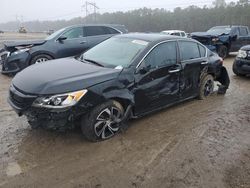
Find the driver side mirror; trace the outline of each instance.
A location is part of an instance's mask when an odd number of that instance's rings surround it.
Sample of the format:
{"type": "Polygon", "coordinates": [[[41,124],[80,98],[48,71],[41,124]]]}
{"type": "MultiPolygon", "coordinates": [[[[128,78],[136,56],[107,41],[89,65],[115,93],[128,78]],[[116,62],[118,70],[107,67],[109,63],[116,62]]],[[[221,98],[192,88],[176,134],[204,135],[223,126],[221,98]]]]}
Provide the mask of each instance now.
{"type": "Polygon", "coordinates": [[[148,66],[144,66],[138,69],[140,70],[138,72],[141,74],[145,74],[150,71],[151,67],[149,64],[148,66]]]}
{"type": "Polygon", "coordinates": [[[58,41],[62,42],[60,41],[63,41],[67,39],[67,37],[62,35],[62,37],[61,35],[58,39],[58,41]]]}

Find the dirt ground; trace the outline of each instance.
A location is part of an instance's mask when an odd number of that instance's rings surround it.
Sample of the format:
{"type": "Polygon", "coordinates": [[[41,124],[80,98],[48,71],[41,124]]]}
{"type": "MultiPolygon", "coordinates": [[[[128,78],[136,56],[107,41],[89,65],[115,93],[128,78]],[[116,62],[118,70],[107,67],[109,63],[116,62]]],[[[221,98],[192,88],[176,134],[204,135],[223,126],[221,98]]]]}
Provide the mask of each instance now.
{"type": "Polygon", "coordinates": [[[139,119],[130,121],[128,130],[107,141],[99,143],[89,143],[82,136],[79,129],[74,130],[63,133],[40,130],[31,130],[24,117],[19,118],[8,105],[6,99],[11,78],[0,74],[0,187],[23,188],[37,187],[108,188],[125,188],[129,187],[134,188],[140,187],[161,188],[250,188],[250,78],[240,77],[233,75],[231,68],[234,57],[233,55],[224,61],[224,65],[228,68],[231,80],[230,88],[225,96],[219,96],[215,94],[208,99],[203,101],[195,99],[139,119]]]}

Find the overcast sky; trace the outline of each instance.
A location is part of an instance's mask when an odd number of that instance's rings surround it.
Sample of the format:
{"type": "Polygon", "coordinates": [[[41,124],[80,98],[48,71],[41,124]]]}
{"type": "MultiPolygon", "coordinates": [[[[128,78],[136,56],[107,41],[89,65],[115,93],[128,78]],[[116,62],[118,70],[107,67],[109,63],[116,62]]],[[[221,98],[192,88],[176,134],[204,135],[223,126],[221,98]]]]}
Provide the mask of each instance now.
{"type": "MultiPolygon", "coordinates": [[[[83,16],[86,14],[82,10],[82,6],[86,0],[0,0],[0,23],[9,21],[13,21],[17,19],[25,21],[38,20],[45,20],[68,19],[79,16],[83,16]]],[[[195,5],[200,6],[207,5],[211,5],[213,0],[181,0],[175,1],[171,0],[88,0],[91,2],[95,2],[100,9],[97,11],[101,13],[106,12],[125,11],[135,9],[143,7],[154,8],[164,8],[172,11],[175,7],[186,7],[190,5],[195,5]]],[[[226,0],[226,2],[230,2],[230,0],[226,0]]],[[[90,12],[94,11],[90,9],[90,12]]],[[[231,1],[237,1],[233,0],[231,1]]]]}

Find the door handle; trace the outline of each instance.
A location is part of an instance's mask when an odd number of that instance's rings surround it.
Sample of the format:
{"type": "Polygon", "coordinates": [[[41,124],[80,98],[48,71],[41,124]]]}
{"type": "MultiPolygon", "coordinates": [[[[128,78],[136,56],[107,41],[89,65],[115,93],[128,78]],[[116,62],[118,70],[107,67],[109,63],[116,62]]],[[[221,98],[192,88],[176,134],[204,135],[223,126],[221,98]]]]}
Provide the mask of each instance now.
{"type": "Polygon", "coordinates": [[[204,61],[200,63],[203,65],[208,64],[208,61],[204,61]]]}
{"type": "Polygon", "coordinates": [[[84,44],[88,41],[81,41],[80,44],[84,44]]]}
{"type": "Polygon", "coordinates": [[[170,70],[167,72],[171,73],[175,73],[180,71],[180,69],[176,69],[174,70],[170,70]]]}

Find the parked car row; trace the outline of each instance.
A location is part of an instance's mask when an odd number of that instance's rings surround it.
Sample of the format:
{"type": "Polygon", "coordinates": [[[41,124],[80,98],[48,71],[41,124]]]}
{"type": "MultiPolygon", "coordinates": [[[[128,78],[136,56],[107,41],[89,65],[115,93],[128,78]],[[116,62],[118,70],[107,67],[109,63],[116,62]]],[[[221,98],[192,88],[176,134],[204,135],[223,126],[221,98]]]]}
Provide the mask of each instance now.
{"type": "MultiPolygon", "coordinates": [[[[192,98],[207,99],[214,91],[214,81],[220,82],[218,94],[225,94],[229,86],[230,82],[227,70],[223,65],[223,59],[199,41],[188,37],[183,31],[173,30],[155,34],[135,33],[127,34],[126,28],[121,25],[79,25],[62,29],[50,35],[46,40],[38,41],[5,43],[5,51],[0,51],[3,68],[2,73],[16,73],[23,70],[13,78],[10,88],[8,102],[19,115],[25,115],[32,128],[43,127],[64,130],[80,123],[83,135],[90,141],[100,141],[108,139],[117,134],[122,127],[124,122],[129,119],[141,117],[147,114],[192,98]]],[[[237,75],[245,75],[249,69],[250,53],[250,46],[242,47],[234,63],[233,70],[237,75]]]]}

